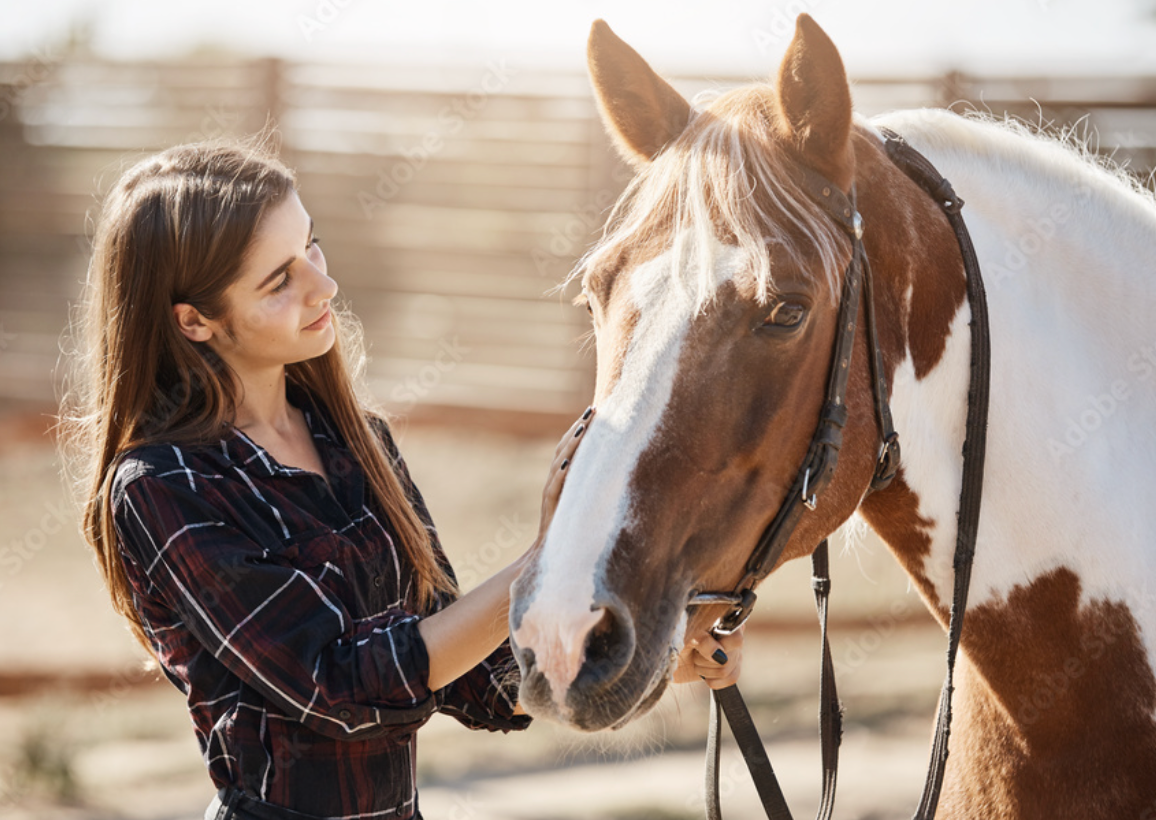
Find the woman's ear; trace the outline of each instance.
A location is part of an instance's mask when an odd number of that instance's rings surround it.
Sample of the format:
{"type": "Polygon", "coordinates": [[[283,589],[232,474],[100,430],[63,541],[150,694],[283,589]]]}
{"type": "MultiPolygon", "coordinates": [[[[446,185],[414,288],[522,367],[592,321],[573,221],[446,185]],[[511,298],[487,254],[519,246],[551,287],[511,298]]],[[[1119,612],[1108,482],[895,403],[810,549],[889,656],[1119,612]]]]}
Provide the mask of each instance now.
{"type": "Polygon", "coordinates": [[[178,303],[173,305],[173,314],[180,332],[189,340],[195,342],[207,342],[213,335],[213,330],[205,318],[196,308],[186,303],[178,303]]]}

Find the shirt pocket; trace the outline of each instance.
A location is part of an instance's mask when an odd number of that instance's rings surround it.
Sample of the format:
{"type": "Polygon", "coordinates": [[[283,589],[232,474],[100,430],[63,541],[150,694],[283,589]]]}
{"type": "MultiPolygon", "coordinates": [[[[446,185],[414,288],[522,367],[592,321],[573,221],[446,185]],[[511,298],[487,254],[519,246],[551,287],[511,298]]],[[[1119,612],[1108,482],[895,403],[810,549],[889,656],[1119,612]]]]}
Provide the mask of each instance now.
{"type": "Polygon", "coordinates": [[[349,552],[351,546],[347,540],[331,529],[317,528],[297,533],[282,541],[278,547],[272,551],[274,560],[285,563],[302,570],[311,570],[310,575],[317,575],[320,570],[332,571],[344,576],[347,570],[349,552]]]}

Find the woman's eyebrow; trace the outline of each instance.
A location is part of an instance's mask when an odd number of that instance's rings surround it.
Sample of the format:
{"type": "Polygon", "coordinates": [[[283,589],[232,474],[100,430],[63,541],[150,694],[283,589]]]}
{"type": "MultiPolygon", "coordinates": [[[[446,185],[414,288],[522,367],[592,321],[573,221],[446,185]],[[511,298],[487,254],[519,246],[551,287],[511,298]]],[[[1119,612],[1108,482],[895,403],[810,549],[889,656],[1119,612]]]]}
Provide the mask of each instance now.
{"type": "MultiPolygon", "coordinates": [[[[266,276],[256,288],[257,291],[262,290],[275,278],[284,272],[296,259],[298,255],[294,254],[275,269],[270,274],[266,276]]],[[[307,239],[312,236],[314,228],[314,219],[310,217],[307,239]]]]}

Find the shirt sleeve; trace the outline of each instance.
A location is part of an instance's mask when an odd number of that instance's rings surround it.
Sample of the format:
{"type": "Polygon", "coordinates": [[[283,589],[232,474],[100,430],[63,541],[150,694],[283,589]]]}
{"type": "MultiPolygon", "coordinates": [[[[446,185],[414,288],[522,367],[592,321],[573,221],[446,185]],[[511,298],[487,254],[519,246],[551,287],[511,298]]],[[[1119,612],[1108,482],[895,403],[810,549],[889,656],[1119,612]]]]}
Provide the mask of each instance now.
{"type": "Polygon", "coordinates": [[[529,715],[514,715],[520,684],[520,671],[507,641],[481,663],[443,689],[444,701],[441,711],[453,717],[470,729],[485,729],[504,732],[526,729],[532,720],[529,715]]]}
{"type": "MultiPolygon", "coordinates": [[[[521,680],[520,672],[507,640],[493,653],[471,670],[443,689],[444,701],[441,711],[452,716],[471,729],[483,729],[507,731],[526,729],[532,720],[528,715],[514,715],[521,680]]],[[[452,576],[453,572],[447,561],[427,507],[384,420],[374,417],[372,421],[392,462],[407,495],[419,518],[427,527],[435,552],[452,576]]]]}
{"type": "MultiPolygon", "coordinates": [[[[381,734],[405,734],[417,728],[439,707],[439,699],[428,689],[429,659],[413,614],[398,609],[356,624],[344,605],[307,574],[294,566],[294,546],[261,544],[241,531],[221,512],[229,507],[206,481],[193,486],[173,478],[145,475],[129,482],[114,498],[114,519],[121,546],[146,584],[149,598],[159,598],[177,614],[200,644],[233,674],[265,696],[282,711],[317,732],[339,739],[358,740],[381,734]]],[[[164,636],[153,636],[160,654],[165,651],[164,636]]]]}

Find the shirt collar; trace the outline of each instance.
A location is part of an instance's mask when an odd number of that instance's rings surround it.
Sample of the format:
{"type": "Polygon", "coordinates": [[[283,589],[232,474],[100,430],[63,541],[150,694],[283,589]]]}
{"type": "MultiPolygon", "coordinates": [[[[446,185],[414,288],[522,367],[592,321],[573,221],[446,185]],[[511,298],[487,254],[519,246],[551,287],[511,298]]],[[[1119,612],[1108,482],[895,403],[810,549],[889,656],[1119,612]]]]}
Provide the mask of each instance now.
{"type": "MultiPolygon", "coordinates": [[[[282,466],[263,448],[237,427],[230,427],[212,450],[227,466],[240,466],[250,473],[266,477],[297,474],[301,470],[282,466]]],[[[327,414],[319,403],[315,402],[307,390],[289,381],[287,385],[287,398],[291,404],[302,410],[309,429],[315,439],[321,439],[328,446],[346,449],[343,441],[335,429],[327,414]]],[[[326,456],[323,449],[319,447],[323,460],[326,456]]]]}

